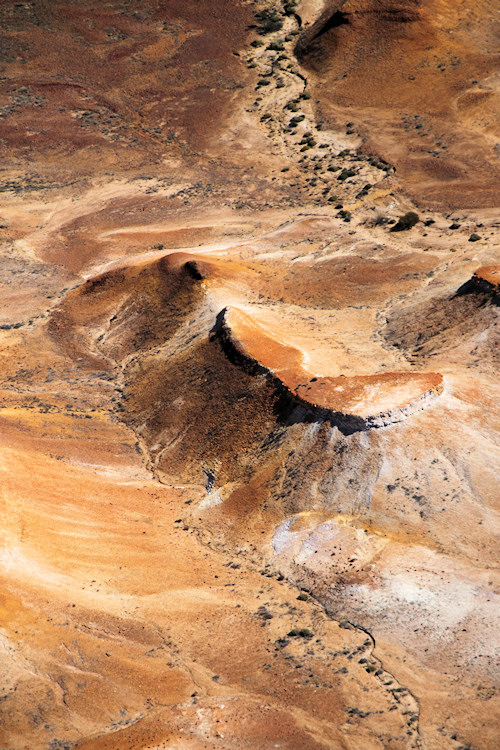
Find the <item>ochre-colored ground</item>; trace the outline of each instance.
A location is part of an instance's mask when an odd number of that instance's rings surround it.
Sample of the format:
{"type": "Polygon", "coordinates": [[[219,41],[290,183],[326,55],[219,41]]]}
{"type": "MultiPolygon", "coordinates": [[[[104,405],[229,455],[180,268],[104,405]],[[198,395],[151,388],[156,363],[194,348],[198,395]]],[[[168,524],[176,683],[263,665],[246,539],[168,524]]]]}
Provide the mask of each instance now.
{"type": "Polygon", "coordinates": [[[314,749],[363,750],[495,750],[498,746],[498,479],[499,459],[498,312],[499,242],[495,112],[498,23],[496,3],[360,2],[276,5],[282,29],[259,36],[254,12],[272,4],[239,2],[6,2],[0,6],[0,250],[0,747],[10,750],[314,749]],[[406,231],[392,231],[399,216],[417,210],[419,222],[406,231]]]}
{"type": "Polygon", "coordinates": [[[462,0],[348,0],[324,3],[327,9],[320,23],[310,28],[299,43],[300,58],[310,75],[311,93],[316,100],[318,117],[330,125],[359,132],[365,153],[377,152],[395,166],[399,184],[420,205],[458,211],[462,208],[497,206],[500,175],[500,95],[499,62],[500,18],[496,0],[479,0],[473,3],[462,0]]]}

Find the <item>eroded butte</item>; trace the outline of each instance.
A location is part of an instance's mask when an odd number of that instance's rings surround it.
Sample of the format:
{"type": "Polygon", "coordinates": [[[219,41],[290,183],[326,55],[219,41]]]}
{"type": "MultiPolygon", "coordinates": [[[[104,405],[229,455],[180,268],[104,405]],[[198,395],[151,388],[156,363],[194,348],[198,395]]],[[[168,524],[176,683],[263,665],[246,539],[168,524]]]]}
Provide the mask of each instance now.
{"type": "Polygon", "coordinates": [[[12,750],[143,750],[184,749],[497,750],[498,736],[499,289],[498,6],[496,2],[359,1],[205,2],[37,0],[25,4],[6,0],[0,6],[0,194],[0,449],[1,453],[0,746],[12,750]]]}

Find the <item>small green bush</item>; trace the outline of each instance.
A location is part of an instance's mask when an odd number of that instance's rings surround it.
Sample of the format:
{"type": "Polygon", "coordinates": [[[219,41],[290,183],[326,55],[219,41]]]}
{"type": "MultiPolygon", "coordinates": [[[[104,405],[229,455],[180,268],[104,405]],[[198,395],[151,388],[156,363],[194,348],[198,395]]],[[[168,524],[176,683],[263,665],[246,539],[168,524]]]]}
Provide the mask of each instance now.
{"type": "Polygon", "coordinates": [[[348,629],[352,630],[354,628],[348,620],[341,620],[339,623],[339,627],[344,629],[348,629]]]}
{"type": "Polygon", "coordinates": [[[283,21],[275,9],[265,9],[256,13],[255,16],[258,22],[257,30],[259,34],[263,35],[279,31],[283,26],[283,21]]]}
{"type": "Polygon", "coordinates": [[[310,629],[306,628],[293,628],[293,629],[289,631],[287,635],[290,637],[297,637],[310,638],[314,635],[312,631],[310,629]]]}
{"type": "Polygon", "coordinates": [[[349,178],[355,175],[356,175],[356,171],[354,169],[348,168],[350,169],[343,169],[341,173],[337,178],[340,181],[344,181],[349,178]]]}
{"type": "Polygon", "coordinates": [[[391,228],[391,232],[405,231],[410,229],[418,223],[419,217],[417,213],[410,211],[400,217],[396,224],[391,228]]]}

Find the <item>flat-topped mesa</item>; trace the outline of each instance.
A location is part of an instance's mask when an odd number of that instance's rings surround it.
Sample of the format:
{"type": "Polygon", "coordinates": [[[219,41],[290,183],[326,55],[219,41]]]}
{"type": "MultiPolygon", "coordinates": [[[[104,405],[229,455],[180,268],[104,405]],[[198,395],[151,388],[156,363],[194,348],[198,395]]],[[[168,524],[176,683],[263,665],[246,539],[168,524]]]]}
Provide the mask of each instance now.
{"type": "Polygon", "coordinates": [[[254,374],[263,374],[272,379],[280,392],[288,401],[292,418],[327,420],[346,433],[384,426],[397,422],[426,407],[443,389],[443,378],[440,373],[428,372],[389,372],[367,375],[328,377],[316,377],[305,368],[303,354],[299,349],[278,341],[252,320],[250,316],[238,309],[226,307],[219,313],[214,332],[227,356],[235,364],[243,367],[254,374]]]}
{"type": "Polygon", "coordinates": [[[457,291],[454,297],[460,297],[466,295],[480,293],[484,298],[485,302],[491,302],[498,305],[500,301],[500,265],[496,264],[479,267],[474,273],[472,277],[465,282],[457,291]]]}
{"type": "Polygon", "coordinates": [[[496,264],[497,265],[489,265],[481,267],[475,271],[472,280],[483,287],[489,288],[493,294],[496,301],[498,302],[500,291],[500,265],[496,264]]]}

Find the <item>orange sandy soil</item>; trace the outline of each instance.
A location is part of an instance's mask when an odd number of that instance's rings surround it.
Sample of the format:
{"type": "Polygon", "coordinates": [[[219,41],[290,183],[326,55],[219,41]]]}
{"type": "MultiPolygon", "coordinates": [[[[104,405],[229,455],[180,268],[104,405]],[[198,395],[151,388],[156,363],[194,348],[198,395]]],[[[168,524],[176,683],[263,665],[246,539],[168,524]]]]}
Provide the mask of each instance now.
{"type": "Polygon", "coordinates": [[[3,750],[324,749],[359,750],[496,750],[499,744],[498,640],[499,386],[497,123],[498,12],[493,1],[443,3],[303,0],[295,9],[276,4],[284,27],[261,38],[254,12],[272,4],[214,0],[209,3],[117,0],[101,4],[73,0],[21,3],[5,0],[0,5],[0,550],[0,746],[3,750]],[[420,221],[408,231],[391,231],[401,214],[417,210],[420,221]],[[343,23],[327,24],[337,10],[343,23]]]}

